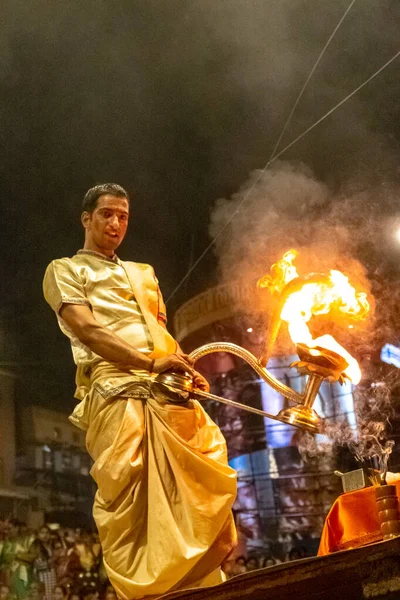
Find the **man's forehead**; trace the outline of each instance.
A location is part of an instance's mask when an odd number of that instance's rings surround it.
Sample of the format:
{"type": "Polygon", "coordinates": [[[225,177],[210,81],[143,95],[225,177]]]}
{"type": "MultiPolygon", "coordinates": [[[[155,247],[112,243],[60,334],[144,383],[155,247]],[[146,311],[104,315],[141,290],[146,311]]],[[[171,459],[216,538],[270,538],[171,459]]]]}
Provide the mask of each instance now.
{"type": "Polygon", "coordinates": [[[129,211],[129,204],[127,199],[123,197],[118,197],[111,194],[106,194],[99,197],[97,204],[96,210],[106,209],[119,210],[117,211],[128,213],[129,211]]]}

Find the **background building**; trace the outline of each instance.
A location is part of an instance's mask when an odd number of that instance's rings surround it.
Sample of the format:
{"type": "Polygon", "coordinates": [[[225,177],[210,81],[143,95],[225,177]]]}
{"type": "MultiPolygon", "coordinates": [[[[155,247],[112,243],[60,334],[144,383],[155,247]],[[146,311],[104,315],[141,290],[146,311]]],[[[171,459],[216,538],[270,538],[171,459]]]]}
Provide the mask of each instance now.
{"type": "Polygon", "coordinates": [[[65,413],[37,406],[26,406],[16,410],[15,391],[18,376],[12,369],[0,368],[0,521],[14,517],[26,522],[32,527],[38,527],[45,521],[74,526],[86,525],[91,522],[91,514],[95,485],[89,473],[91,465],[90,459],[85,448],[85,434],[70,423],[65,413]]]}
{"type": "Polygon", "coordinates": [[[0,424],[1,428],[0,443],[0,486],[9,488],[12,484],[14,479],[16,437],[15,424],[15,406],[14,402],[15,390],[15,376],[11,370],[0,368],[0,424]]]}
{"type": "Polygon", "coordinates": [[[15,390],[17,377],[13,370],[2,366],[0,372],[0,521],[14,517],[30,522],[33,526],[41,523],[43,518],[43,512],[38,511],[38,504],[35,492],[23,486],[16,485],[16,444],[17,434],[16,417],[15,390]]]}
{"type": "Polygon", "coordinates": [[[67,414],[39,406],[27,406],[22,409],[20,428],[20,445],[16,480],[19,485],[28,486],[32,489],[40,491],[46,495],[45,517],[48,522],[57,522],[63,525],[79,526],[86,525],[90,522],[95,485],[90,475],[91,460],[85,448],[85,433],[69,423],[67,414]]]}

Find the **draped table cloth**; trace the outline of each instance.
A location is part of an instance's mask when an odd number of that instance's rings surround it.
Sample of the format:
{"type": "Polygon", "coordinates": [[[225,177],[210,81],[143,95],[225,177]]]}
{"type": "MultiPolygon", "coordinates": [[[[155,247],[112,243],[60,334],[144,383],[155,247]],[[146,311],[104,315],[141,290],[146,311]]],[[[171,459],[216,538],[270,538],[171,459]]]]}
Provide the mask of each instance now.
{"type": "MultiPolygon", "coordinates": [[[[341,494],[335,501],[326,518],[321,537],[318,554],[320,556],[343,550],[355,548],[382,540],[375,496],[375,487],[371,486],[355,491],[341,494]]],[[[400,474],[395,474],[399,477],[390,482],[396,485],[398,498],[400,494],[400,474]]]]}

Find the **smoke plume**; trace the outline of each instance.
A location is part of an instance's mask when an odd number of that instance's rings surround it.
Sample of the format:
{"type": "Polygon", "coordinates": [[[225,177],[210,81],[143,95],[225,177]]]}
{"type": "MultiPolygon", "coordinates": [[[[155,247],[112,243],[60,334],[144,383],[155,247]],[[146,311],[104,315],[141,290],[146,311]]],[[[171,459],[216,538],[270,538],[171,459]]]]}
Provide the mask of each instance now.
{"type": "Polygon", "coordinates": [[[400,384],[400,377],[396,371],[392,371],[391,375],[384,380],[362,385],[357,388],[354,395],[354,401],[356,420],[356,428],[349,425],[346,417],[339,418],[335,423],[327,421],[325,427],[326,439],[322,442],[307,432],[302,432],[298,439],[298,449],[305,462],[327,456],[332,457],[337,447],[347,447],[361,467],[380,472],[381,480],[377,474],[374,483],[379,484],[385,477],[389,461],[395,442],[387,437],[390,426],[390,420],[394,415],[394,408],[392,400],[392,392],[400,384]]]}
{"type": "MultiPolygon", "coordinates": [[[[350,329],[335,324],[328,319],[318,326],[327,328],[317,333],[330,333],[361,362],[364,377],[371,380],[355,389],[356,430],[350,426],[345,417],[326,424],[324,443],[307,433],[301,435],[299,449],[304,459],[309,460],[316,457],[320,460],[332,455],[336,447],[347,447],[360,464],[385,473],[394,442],[387,439],[390,420],[393,414],[391,392],[399,383],[399,377],[396,370],[377,373],[375,360],[383,344],[387,341],[398,343],[399,296],[393,263],[398,254],[394,234],[399,225],[398,206],[399,187],[394,183],[374,185],[355,179],[346,181],[335,189],[318,179],[309,167],[301,163],[277,161],[267,170],[254,172],[237,193],[230,198],[217,200],[211,221],[210,236],[215,237],[221,282],[240,280],[254,283],[254,296],[242,310],[246,313],[255,313],[256,281],[270,270],[271,265],[292,247],[300,252],[295,261],[299,274],[314,272],[326,273],[335,268],[345,273],[357,290],[363,290],[367,293],[372,309],[367,321],[356,324],[350,329]],[[218,235],[224,225],[226,229],[218,235]]],[[[294,348],[282,330],[276,351],[284,353],[293,352],[294,348]]],[[[269,306],[267,301],[263,306],[268,313],[269,306]]]]}
{"type": "MultiPolygon", "coordinates": [[[[396,325],[398,293],[390,277],[393,260],[396,255],[394,235],[400,219],[397,215],[398,191],[394,185],[368,186],[347,182],[338,190],[333,190],[325,183],[317,179],[309,167],[301,163],[278,161],[267,170],[254,172],[237,193],[230,198],[217,200],[211,219],[210,235],[216,238],[215,246],[217,254],[221,281],[241,280],[251,282],[268,273],[272,264],[291,248],[297,249],[299,254],[295,261],[299,274],[314,272],[326,273],[333,269],[338,269],[346,274],[356,289],[367,292],[372,309],[367,321],[339,334],[344,342],[363,353],[375,352],[383,341],[396,341],[398,335],[396,325]],[[221,236],[220,230],[229,222],[221,236]],[[389,275],[385,281],[385,272],[389,275]]],[[[251,298],[248,305],[243,307],[244,312],[254,312],[255,304],[251,298]]]]}

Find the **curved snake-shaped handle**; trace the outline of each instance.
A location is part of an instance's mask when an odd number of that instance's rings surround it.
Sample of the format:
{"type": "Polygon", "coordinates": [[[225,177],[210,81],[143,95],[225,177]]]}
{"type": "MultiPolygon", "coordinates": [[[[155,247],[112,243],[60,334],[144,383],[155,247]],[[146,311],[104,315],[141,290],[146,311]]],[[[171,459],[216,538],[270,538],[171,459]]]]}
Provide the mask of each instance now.
{"type": "Polygon", "coordinates": [[[258,362],[257,358],[249,351],[238,345],[228,342],[215,342],[201,346],[190,353],[189,357],[195,362],[204,356],[212,353],[221,352],[226,352],[238,356],[247,362],[257,373],[264,381],[281,394],[293,402],[299,404],[303,403],[303,396],[293,390],[280,381],[258,362]]]}

